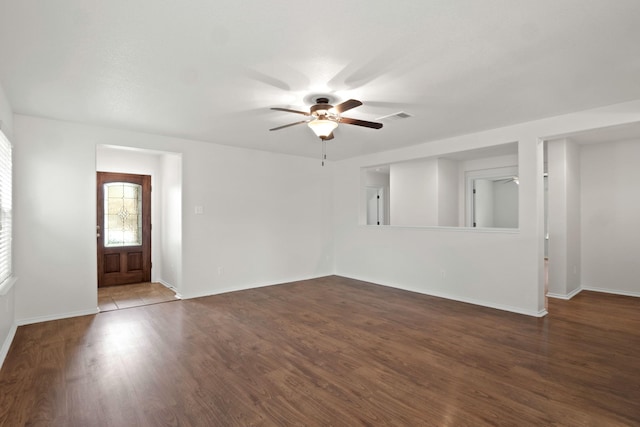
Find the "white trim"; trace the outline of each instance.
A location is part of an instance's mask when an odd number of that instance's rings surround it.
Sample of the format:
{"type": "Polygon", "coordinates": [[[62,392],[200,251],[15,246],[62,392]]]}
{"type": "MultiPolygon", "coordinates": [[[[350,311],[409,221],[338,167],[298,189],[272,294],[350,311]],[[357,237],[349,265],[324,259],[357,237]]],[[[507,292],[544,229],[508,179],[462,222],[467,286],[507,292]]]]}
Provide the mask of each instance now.
{"type": "Polygon", "coordinates": [[[175,293],[175,298],[178,299],[183,299],[182,296],[175,287],[167,282],[166,282],[161,279],[160,279],[156,281],[170,290],[175,293]]]}
{"type": "Polygon", "coordinates": [[[91,309],[59,314],[53,315],[36,317],[32,318],[18,319],[16,322],[18,326],[20,326],[49,321],[89,315],[94,315],[100,312],[99,308],[96,307],[95,309],[91,309]]]}
{"type": "Polygon", "coordinates": [[[619,295],[634,297],[640,297],[640,292],[634,291],[618,290],[593,287],[587,287],[583,286],[580,290],[612,294],[619,295]]]}
{"type": "Polygon", "coordinates": [[[497,304],[470,298],[466,298],[446,293],[438,292],[426,292],[426,291],[400,285],[393,285],[380,283],[367,279],[342,275],[339,276],[367,282],[383,286],[431,296],[470,304],[519,314],[537,317],[545,317],[548,313],[546,309],[544,309],[537,311],[528,310],[517,307],[507,305],[497,304]]]}
{"type": "Polygon", "coordinates": [[[159,283],[169,289],[175,292],[176,290],[176,288],[174,286],[167,282],[161,279],[160,279],[155,282],[158,283],[159,283]]]}
{"type": "Polygon", "coordinates": [[[572,299],[575,296],[581,292],[585,288],[578,288],[568,294],[561,294],[551,293],[549,292],[545,295],[548,297],[557,299],[568,300],[572,299]]]}
{"type": "Polygon", "coordinates": [[[11,289],[16,282],[17,282],[18,278],[13,276],[11,276],[1,284],[0,285],[0,296],[3,296],[7,294],[11,289]]]}
{"type": "Polygon", "coordinates": [[[1,368],[9,351],[17,330],[17,324],[14,322],[10,329],[4,342],[0,350],[0,368],[1,368]]]}

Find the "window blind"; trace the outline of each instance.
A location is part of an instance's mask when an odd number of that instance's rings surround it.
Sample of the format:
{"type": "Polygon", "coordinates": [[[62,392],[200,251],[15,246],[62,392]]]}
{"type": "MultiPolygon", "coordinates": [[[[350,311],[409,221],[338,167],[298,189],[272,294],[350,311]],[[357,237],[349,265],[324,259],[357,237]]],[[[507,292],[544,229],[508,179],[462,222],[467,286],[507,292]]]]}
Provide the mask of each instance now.
{"type": "Polygon", "coordinates": [[[10,143],[2,131],[0,131],[0,285],[11,277],[12,261],[11,257],[12,253],[12,148],[10,143]]]}

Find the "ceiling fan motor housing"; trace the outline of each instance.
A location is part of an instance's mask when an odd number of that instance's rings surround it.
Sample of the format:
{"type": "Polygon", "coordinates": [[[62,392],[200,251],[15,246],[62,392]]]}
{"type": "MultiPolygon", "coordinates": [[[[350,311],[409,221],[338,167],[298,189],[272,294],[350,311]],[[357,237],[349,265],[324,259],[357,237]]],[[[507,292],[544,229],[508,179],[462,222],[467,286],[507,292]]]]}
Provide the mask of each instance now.
{"type": "Polygon", "coordinates": [[[329,104],[327,98],[319,98],[315,101],[318,103],[310,107],[310,114],[317,117],[328,116],[329,114],[329,110],[333,108],[333,106],[329,104]]]}

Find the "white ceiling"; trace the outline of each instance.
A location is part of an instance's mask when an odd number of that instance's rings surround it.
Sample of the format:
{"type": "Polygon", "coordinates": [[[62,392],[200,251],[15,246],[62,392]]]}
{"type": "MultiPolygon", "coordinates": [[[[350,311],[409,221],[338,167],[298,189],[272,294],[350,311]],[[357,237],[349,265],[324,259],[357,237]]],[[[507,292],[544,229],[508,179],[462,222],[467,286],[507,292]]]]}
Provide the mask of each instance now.
{"type": "Polygon", "coordinates": [[[328,148],[330,159],[339,159],[640,98],[640,2],[636,0],[432,0],[399,2],[364,0],[311,2],[279,0],[266,1],[88,0],[0,0],[0,81],[15,112],[305,156],[319,156],[320,142],[306,126],[300,125],[270,133],[267,129],[300,120],[302,116],[269,110],[274,106],[303,109],[311,94],[327,93],[340,101],[355,97],[365,104],[344,115],[369,121],[404,110],[414,117],[387,122],[381,131],[341,124],[328,148]]]}

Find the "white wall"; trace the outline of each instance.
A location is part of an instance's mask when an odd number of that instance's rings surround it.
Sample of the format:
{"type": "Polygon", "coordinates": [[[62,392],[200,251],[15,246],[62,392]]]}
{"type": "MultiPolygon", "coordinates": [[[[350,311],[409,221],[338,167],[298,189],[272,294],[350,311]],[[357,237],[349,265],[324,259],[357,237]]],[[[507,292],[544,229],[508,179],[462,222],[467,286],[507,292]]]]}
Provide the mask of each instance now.
{"type": "Polygon", "coordinates": [[[182,268],[182,156],[163,154],[162,159],[162,180],[161,184],[162,192],[161,248],[160,281],[166,285],[173,287],[178,290],[182,288],[181,284],[182,268]]]}
{"type": "Polygon", "coordinates": [[[598,290],[629,295],[640,296],[640,192],[637,187],[640,180],[640,140],[616,142],[606,142],[581,146],[581,166],[582,198],[581,202],[582,218],[582,288],[598,290]]]}
{"type": "Polygon", "coordinates": [[[567,199],[566,207],[567,221],[567,271],[566,290],[568,295],[572,295],[581,289],[582,244],[581,229],[582,217],[581,204],[582,184],[581,175],[580,146],[570,140],[567,140],[567,149],[566,193],[567,199]]]}
{"type": "Polygon", "coordinates": [[[513,181],[504,182],[503,180],[493,181],[493,207],[494,227],[510,228],[518,228],[518,192],[519,186],[513,181]]]}
{"type": "Polygon", "coordinates": [[[548,161],[548,227],[549,234],[548,249],[549,262],[548,291],[549,296],[568,299],[580,289],[581,240],[580,225],[581,221],[580,198],[581,189],[580,170],[580,147],[574,142],[567,139],[560,139],[547,142],[548,161]]]}
{"type": "Polygon", "coordinates": [[[494,190],[493,181],[484,179],[476,179],[474,183],[474,196],[475,200],[474,207],[474,226],[479,228],[486,227],[494,227],[494,210],[495,206],[494,199],[494,190]]]}
{"type": "Polygon", "coordinates": [[[632,122],[640,120],[640,100],[623,104],[555,117],[380,153],[345,160],[337,163],[334,181],[334,205],[336,274],[405,289],[533,315],[544,315],[544,212],[543,155],[542,138],[585,130],[632,122]],[[519,191],[519,230],[485,230],[427,227],[368,227],[359,225],[363,210],[360,194],[360,168],[434,156],[504,143],[519,141],[518,164],[520,182],[519,191]]]}
{"type": "MultiPolygon", "coordinates": [[[[15,333],[15,290],[17,285],[12,285],[13,279],[10,283],[0,284],[0,367],[1,367],[15,333]]],[[[13,144],[13,112],[1,84],[0,85],[0,129],[13,144]]]]}
{"type": "Polygon", "coordinates": [[[450,159],[438,159],[437,164],[438,169],[437,198],[438,220],[437,224],[440,226],[458,226],[459,200],[458,162],[450,159]]]}
{"type": "Polygon", "coordinates": [[[11,106],[7,97],[1,84],[0,85],[0,130],[8,137],[11,142],[13,133],[13,112],[11,106]]]}
{"type": "Polygon", "coordinates": [[[541,137],[640,121],[640,100],[617,105],[346,160],[321,169],[315,160],[241,149],[214,144],[15,115],[14,120],[16,219],[14,238],[15,274],[21,278],[15,289],[15,317],[23,323],[96,311],[95,208],[95,150],[97,145],[117,145],[180,153],[183,161],[182,176],[182,266],[178,266],[183,296],[190,297],[335,273],[402,288],[533,315],[544,314],[543,275],[543,161],[541,137]],[[507,141],[520,141],[518,158],[520,182],[519,231],[487,231],[423,227],[366,227],[361,225],[360,168],[488,146],[507,141]],[[204,215],[194,215],[194,206],[203,206],[204,215]],[[332,236],[335,240],[335,259],[332,249],[332,236]]]}
{"type": "Polygon", "coordinates": [[[438,224],[438,205],[437,201],[438,191],[438,171],[437,158],[390,164],[390,224],[406,226],[432,226],[438,224]]]}
{"type": "Polygon", "coordinates": [[[117,145],[182,154],[182,265],[176,265],[180,292],[185,298],[332,274],[333,270],[331,219],[332,200],[330,196],[332,166],[320,167],[315,160],[167,137],[15,115],[16,194],[15,268],[21,284],[16,295],[16,317],[23,323],[95,311],[97,305],[95,239],[95,151],[97,145],[117,145]],[[203,215],[194,214],[194,206],[203,206],[203,215]]]}

